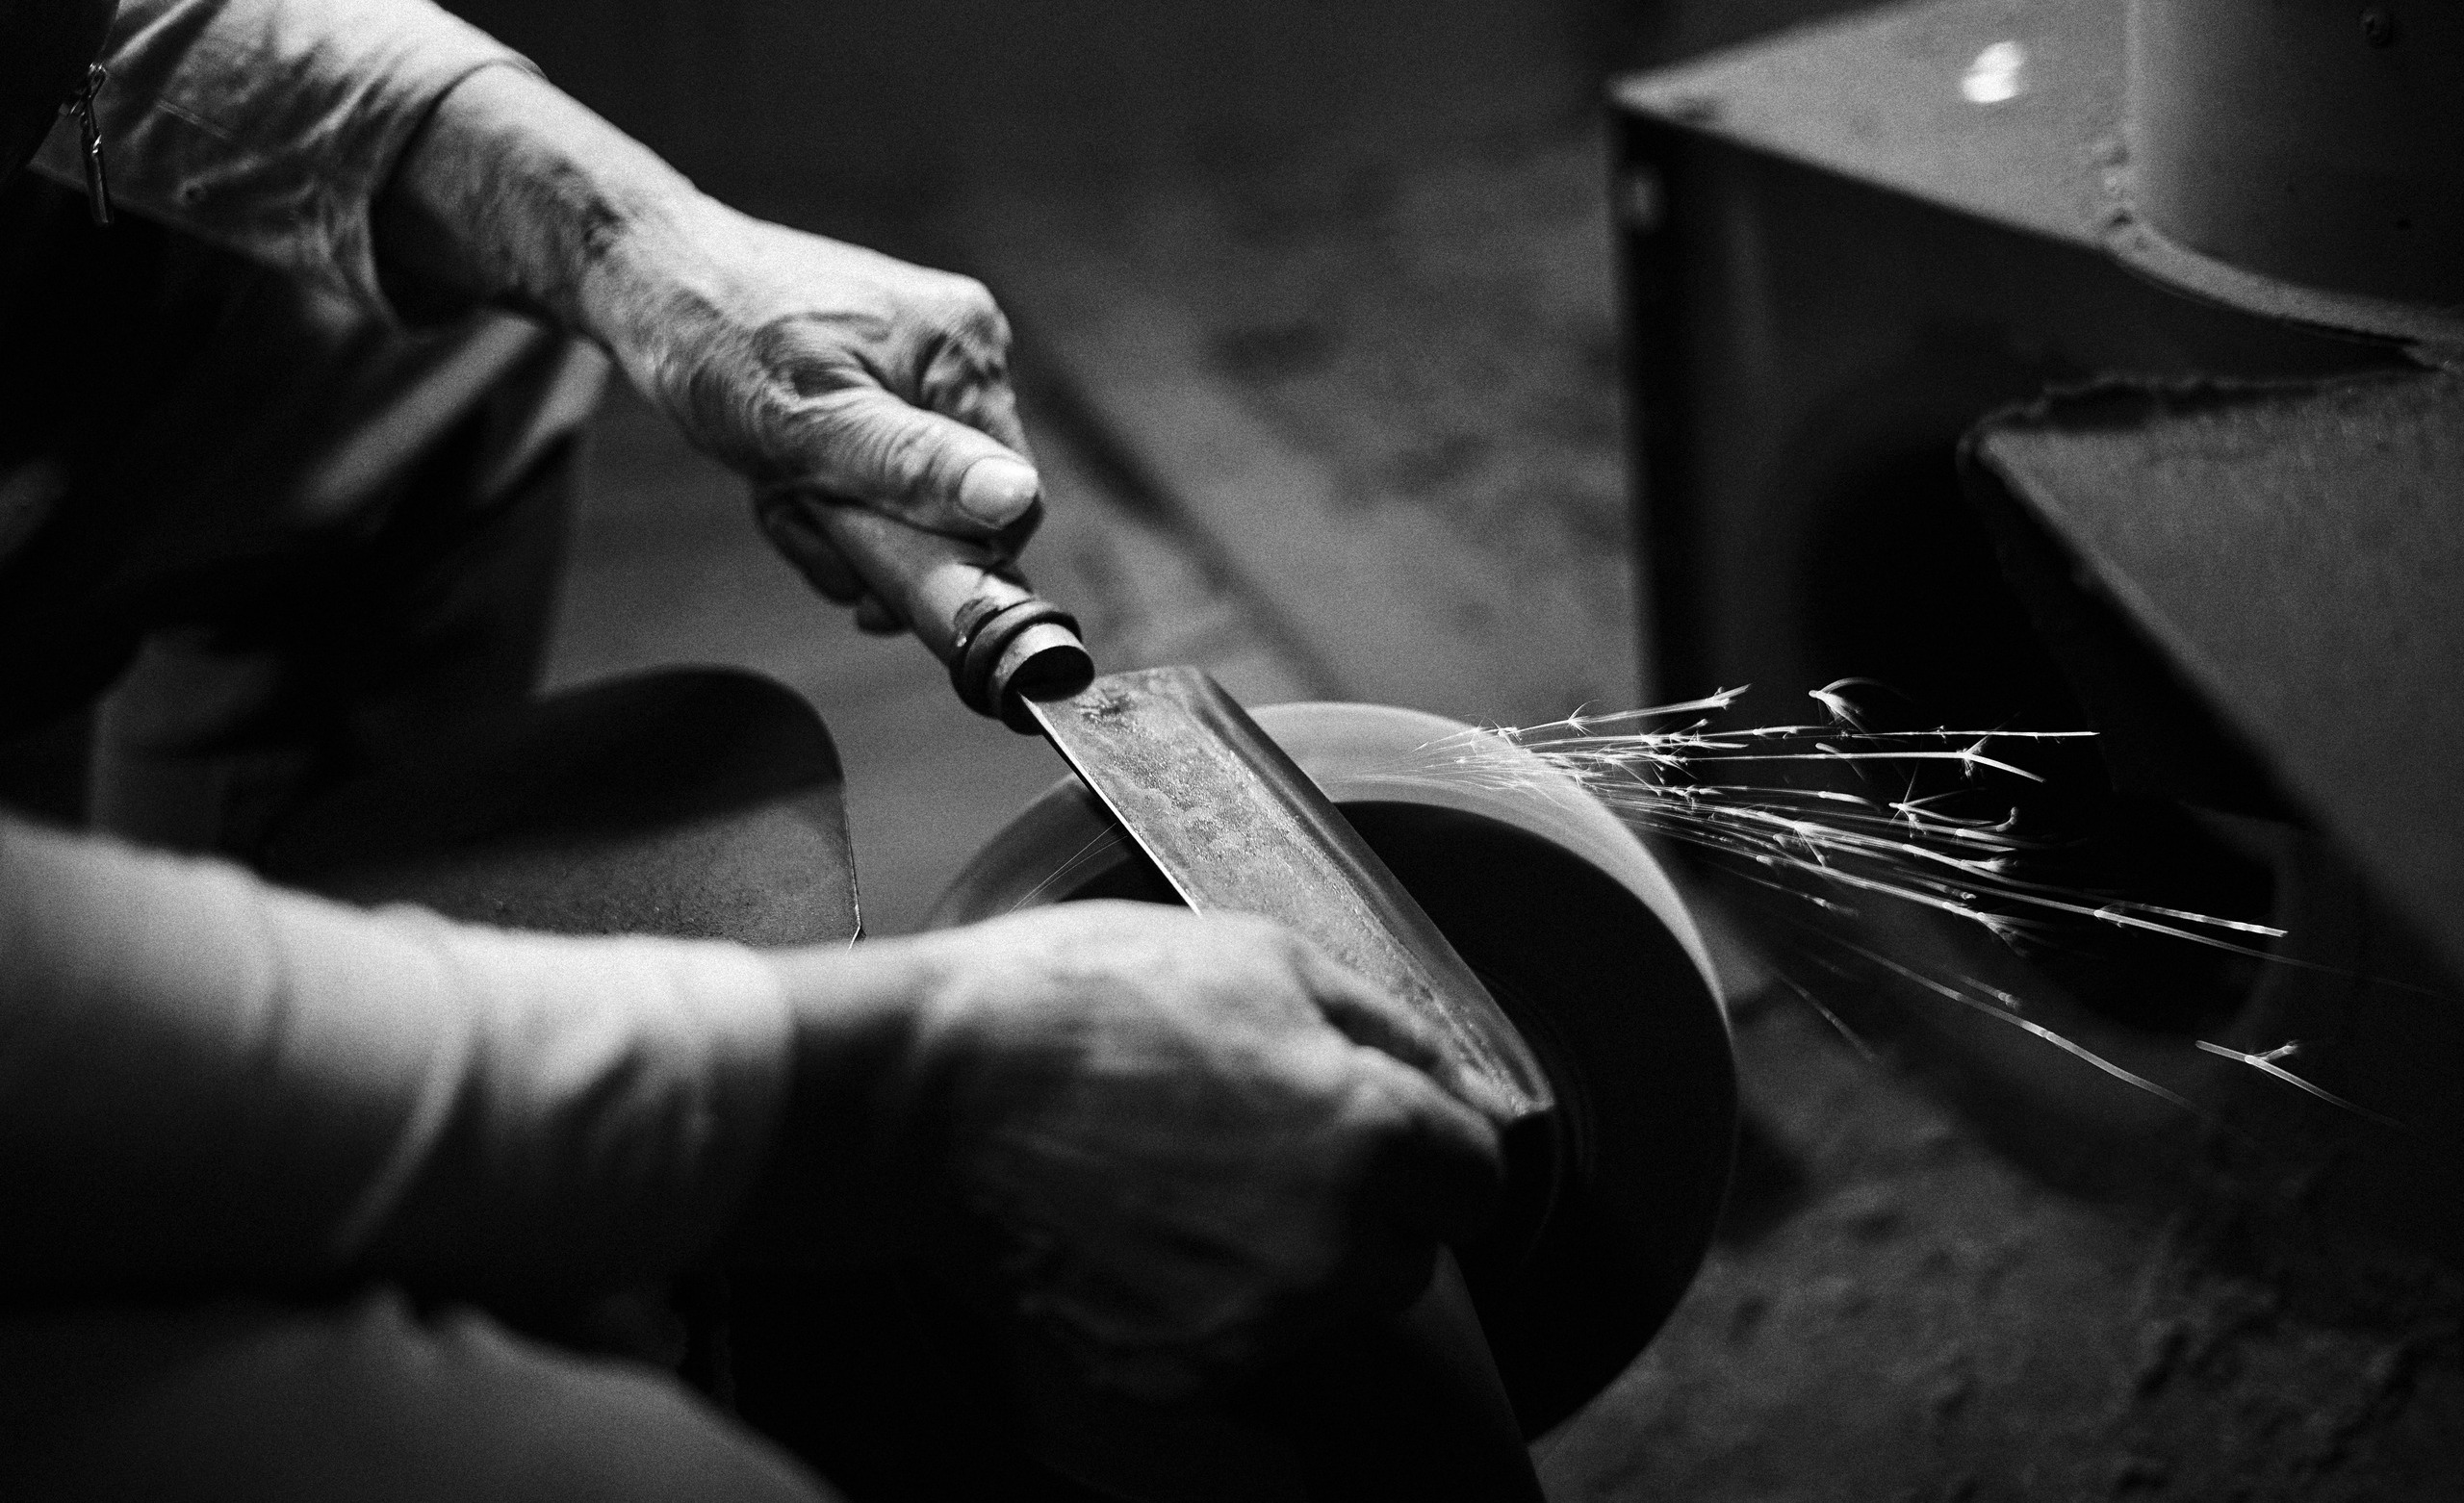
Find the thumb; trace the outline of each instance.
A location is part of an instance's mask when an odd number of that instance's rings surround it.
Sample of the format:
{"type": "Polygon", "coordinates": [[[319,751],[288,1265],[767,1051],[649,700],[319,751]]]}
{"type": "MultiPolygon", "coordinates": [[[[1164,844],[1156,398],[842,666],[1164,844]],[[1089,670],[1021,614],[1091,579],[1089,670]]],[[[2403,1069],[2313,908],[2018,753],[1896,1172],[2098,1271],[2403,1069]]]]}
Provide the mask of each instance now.
{"type": "Polygon", "coordinates": [[[1027,513],[1040,497],[1040,481],[1032,464],[1019,453],[979,430],[948,417],[912,406],[882,388],[863,388],[840,394],[821,419],[816,466],[807,482],[830,495],[854,500],[929,530],[966,537],[996,532],[1027,513]]]}

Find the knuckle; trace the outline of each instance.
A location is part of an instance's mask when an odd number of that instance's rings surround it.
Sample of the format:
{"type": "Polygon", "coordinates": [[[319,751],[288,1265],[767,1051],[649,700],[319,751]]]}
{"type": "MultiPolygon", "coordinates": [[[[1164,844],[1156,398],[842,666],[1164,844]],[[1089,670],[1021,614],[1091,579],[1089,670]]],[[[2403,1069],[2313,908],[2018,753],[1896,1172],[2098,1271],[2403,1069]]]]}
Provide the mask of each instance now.
{"type": "Polygon", "coordinates": [[[1320,972],[1333,963],[1315,942],[1296,930],[1270,921],[1261,921],[1265,926],[1265,933],[1281,962],[1294,973],[1314,982],[1320,972]]]}
{"type": "Polygon", "coordinates": [[[994,295],[983,282],[972,277],[953,275],[944,293],[945,321],[948,327],[969,344],[995,352],[1006,350],[1011,337],[1010,325],[994,295]]]}
{"type": "Polygon", "coordinates": [[[1418,1011],[1400,1001],[1383,993],[1375,993],[1372,1004],[1389,1023],[1400,1040],[1432,1065],[1442,1064],[1448,1058],[1448,1044],[1440,1031],[1418,1011]]]}
{"type": "Polygon", "coordinates": [[[997,317],[997,304],[988,287],[978,278],[959,273],[948,273],[945,284],[945,295],[953,308],[973,317],[997,317]]]}
{"type": "Polygon", "coordinates": [[[847,328],[824,323],[808,316],[790,315],[772,319],[752,330],[746,341],[754,369],[783,401],[806,400],[866,384],[867,379],[860,362],[852,357],[851,344],[881,338],[884,331],[877,328],[847,328]]]}
{"type": "Polygon", "coordinates": [[[1354,1045],[1342,1091],[1341,1109],[1344,1133],[1343,1160],[1348,1169],[1382,1160],[1406,1143],[1411,1135],[1412,1108],[1389,1062],[1373,1052],[1354,1045]]]}

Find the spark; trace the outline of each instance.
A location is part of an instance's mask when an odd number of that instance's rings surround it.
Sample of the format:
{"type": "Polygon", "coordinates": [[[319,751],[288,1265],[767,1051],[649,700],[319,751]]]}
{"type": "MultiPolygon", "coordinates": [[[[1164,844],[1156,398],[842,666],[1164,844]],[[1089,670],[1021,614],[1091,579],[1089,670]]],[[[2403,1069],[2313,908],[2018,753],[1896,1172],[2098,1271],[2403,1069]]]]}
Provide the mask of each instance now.
{"type": "MultiPolygon", "coordinates": [[[[1858,917],[1849,897],[1870,895],[1909,903],[1972,924],[2011,946],[2050,936],[2056,923],[2085,921],[2313,970],[2335,969],[2263,948],[2287,932],[2272,925],[2061,887],[2022,876],[2022,857],[2044,847],[2021,833],[2015,809],[1973,812],[1987,773],[2041,784],[2045,777],[2012,760],[2019,747],[2089,739],[2094,731],[1872,730],[1846,691],[1871,680],[1840,679],[1810,694],[1829,714],[1829,724],[1714,728],[1709,717],[1736,704],[1743,687],[1674,704],[1609,713],[1584,712],[1549,724],[1465,732],[1429,743],[1400,775],[1558,796],[1586,791],[1639,831],[1685,842],[1719,857],[1741,880],[1838,918],[1858,917]],[[1897,799],[1786,785],[1771,778],[1788,765],[1835,765],[1863,778],[1874,764],[1900,764],[1910,773],[1897,799]],[[1915,778],[1925,763],[1956,767],[1964,787],[1920,796],[1915,778]]],[[[1929,977],[1816,925],[1807,930],[1941,997],[2018,1029],[2131,1085],[2205,1119],[2197,1105],[2029,1017],[2021,998],[1963,977],[1959,984],[1929,977]]],[[[2385,1124],[2393,1121],[2325,1091],[2276,1063],[2291,1048],[2251,1056],[2200,1041],[2201,1050],[2235,1058],[2321,1099],[2385,1124]]],[[[1871,1054],[1835,1011],[1784,975],[1782,980],[1862,1053],[1871,1054]]]]}
{"type": "Polygon", "coordinates": [[[2409,1132],[2409,1127],[2397,1119],[2370,1109],[2326,1090],[2302,1077],[2283,1068],[2276,1060],[2292,1057],[2300,1049],[2300,1041],[2294,1040],[2263,1053],[2251,1054],[2204,1040],[2196,1040],[2196,1048],[2207,1053],[2238,1061],[2293,1085],[2316,1098],[2396,1130],[2409,1132]]]}
{"type": "Polygon", "coordinates": [[[1776,973],[1776,979],[1801,999],[1827,1023],[1869,1063],[1879,1062],[1877,1055],[1841,1018],[1835,1011],[1821,1001],[1809,989],[1784,973],[1776,973]]]}
{"type": "Polygon", "coordinates": [[[1099,860],[1115,849],[1127,844],[1127,839],[1118,827],[1108,821],[1102,828],[1058,867],[1013,903],[1009,911],[1014,912],[1035,905],[1068,878],[1099,860]]]}
{"type": "Polygon", "coordinates": [[[1862,731],[1866,728],[1851,701],[1840,691],[1852,684],[1871,681],[1859,679],[1838,679],[1821,689],[1808,691],[1809,697],[1822,704],[1835,722],[1845,725],[1854,730],[1862,731]]]}
{"type": "Polygon", "coordinates": [[[1918,797],[1913,790],[1883,802],[1845,791],[1744,780],[1784,765],[1952,764],[1970,779],[1986,771],[2042,784],[2044,777],[2011,760],[1999,745],[2080,740],[2094,732],[1937,729],[1906,732],[1842,728],[1862,723],[1844,690],[1866,680],[1840,679],[1812,694],[1834,713],[1834,725],[1713,729],[1703,714],[1732,707],[1746,691],[1741,687],[1676,704],[1604,714],[1587,712],[1542,725],[1460,733],[1424,746],[1421,769],[1433,777],[1532,792],[1562,791],[1567,777],[1637,828],[1805,881],[1794,889],[1766,878],[1765,883],[1834,912],[1841,905],[1817,890],[1844,888],[1904,900],[1971,923],[2008,942],[2038,932],[2043,919],[2065,916],[2263,956],[2249,942],[2281,938],[2283,931],[2270,926],[2048,886],[2018,876],[2014,858],[2036,847],[2016,832],[2016,816],[2006,808],[1989,817],[1957,813],[1938,806],[1971,790],[1918,797]]]}
{"type": "Polygon", "coordinates": [[[2079,1058],[2097,1069],[2135,1087],[2158,1097],[2201,1119],[2213,1121],[2211,1115],[2184,1096],[2129,1070],[2043,1025],[2005,1008],[2017,1006],[2017,1000],[2007,993],[1997,993],[2001,1006],[1970,996],[1953,986],[1924,975],[1870,950],[1833,936],[1836,943],[1932,992],[1977,1012],[2018,1029],[2079,1058]]]}

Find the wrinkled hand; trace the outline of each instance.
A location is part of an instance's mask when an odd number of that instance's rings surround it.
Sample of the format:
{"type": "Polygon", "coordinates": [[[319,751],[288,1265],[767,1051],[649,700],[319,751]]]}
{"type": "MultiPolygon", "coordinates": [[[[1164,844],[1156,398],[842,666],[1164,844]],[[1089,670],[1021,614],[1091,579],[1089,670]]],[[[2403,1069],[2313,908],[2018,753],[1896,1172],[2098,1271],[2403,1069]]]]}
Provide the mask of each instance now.
{"type": "Polygon", "coordinates": [[[1427,1282],[1438,1244],[1476,1234],[1492,1210],[1502,1175],[1496,1134],[1488,1120],[1431,1078],[1456,1078],[1435,1037],[1416,1016],[1289,932],[1258,919],[1211,917],[1142,904],[1071,904],[908,941],[928,978],[889,1078],[897,1082],[876,1143],[912,1197],[906,1212],[929,1261],[1058,1342],[1092,1381],[1148,1398],[1174,1398],[1249,1371],[1347,1313],[1406,1306],[1427,1282]]]}
{"type": "Polygon", "coordinates": [[[821,589],[840,600],[859,599],[860,586],[790,498],[824,494],[960,537],[989,537],[1028,513],[1039,494],[1007,379],[1007,325],[980,284],[747,217],[710,199],[646,148],[526,69],[477,68],[448,91],[409,145],[374,206],[377,256],[390,287],[421,305],[490,300],[527,310],[597,340],[694,442],[754,478],[766,530],[821,589]]]}
{"type": "Polygon", "coordinates": [[[897,629],[815,524],[811,509],[832,500],[859,502],[928,529],[970,538],[998,534],[1027,514],[1040,495],[1008,377],[1008,324],[983,284],[712,206],[703,207],[689,239],[692,255],[668,271],[654,318],[628,319],[638,334],[618,350],[634,378],[696,443],[755,481],[757,515],[770,539],[824,595],[842,602],[863,602],[859,621],[872,630],[897,629]]]}

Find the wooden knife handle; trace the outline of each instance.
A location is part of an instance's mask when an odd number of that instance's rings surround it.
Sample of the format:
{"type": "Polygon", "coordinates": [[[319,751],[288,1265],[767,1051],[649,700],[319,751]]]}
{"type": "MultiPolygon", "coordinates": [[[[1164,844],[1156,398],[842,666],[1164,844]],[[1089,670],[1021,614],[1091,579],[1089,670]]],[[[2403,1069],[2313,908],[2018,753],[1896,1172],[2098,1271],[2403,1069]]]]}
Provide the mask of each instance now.
{"type": "Polygon", "coordinates": [[[1040,517],[1040,507],[998,538],[981,543],[919,529],[860,506],[814,501],[810,509],[830,542],[843,554],[873,594],[946,666],[962,702],[1025,733],[1037,729],[1018,702],[1020,697],[1050,698],[1072,695],[1092,679],[1094,668],[1073,617],[1033,593],[1017,571],[1005,539],[1022,540],[1040,517]]]}

